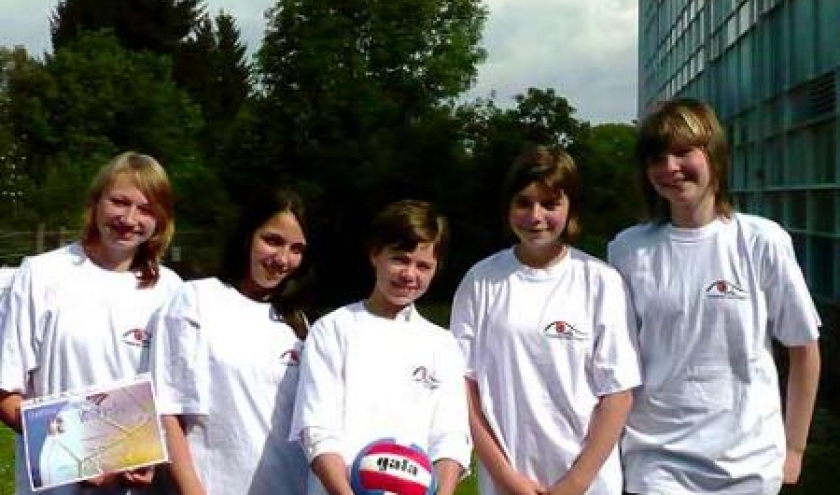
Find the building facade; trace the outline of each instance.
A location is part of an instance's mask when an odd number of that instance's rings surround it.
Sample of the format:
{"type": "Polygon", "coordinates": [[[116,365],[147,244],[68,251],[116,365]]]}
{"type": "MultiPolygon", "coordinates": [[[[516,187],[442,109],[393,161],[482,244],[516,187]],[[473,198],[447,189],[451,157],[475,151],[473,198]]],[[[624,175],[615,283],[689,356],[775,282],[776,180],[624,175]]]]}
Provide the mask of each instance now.
{"type": "Polygon", "coordinates": [[[658,102],[676,96],[696,96],[712,105],[725,125],[732,150],[730,183],[738,209],[771,218],[783,225],[792,235],[797,255],[815,299],[836,309],[840,304],[840,112],[840,0],[639,0],[639,115],[658,102]]]}

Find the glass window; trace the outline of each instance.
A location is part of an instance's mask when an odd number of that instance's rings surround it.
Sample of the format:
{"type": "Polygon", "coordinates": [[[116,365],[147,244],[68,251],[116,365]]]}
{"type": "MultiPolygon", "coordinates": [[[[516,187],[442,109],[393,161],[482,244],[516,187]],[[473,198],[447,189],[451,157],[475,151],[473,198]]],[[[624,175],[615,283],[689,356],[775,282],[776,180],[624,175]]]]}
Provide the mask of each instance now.
{"type": "Polygon", "coordinates": [[[777,94],[782,92],[787,82],[788,52],[787,31],[784,24],[784,19],[782,15],[782,9],[777,9],[771,13],[769,24],[770,53],[771,81],[770,88],[771,94],[777,94]]]}
{"type": "Polygon", "coordinates": [[[839,180],[836,173],[837,151],[837,143],[835,138],[836,126],[836,120],[831,120],[813,127],[814,138],[813,143],[814,174],[813,181],[818,184],[830,184],[835,183],[839,180]]]}
{"type": "Polygon", "coordinates": [[[806,247],[806,240],[805,235],[801,234],[802,233],[791,232],[791,235],[794,249],[798,262],[801,267],[808,267],[808,259],[806,247]]]}
{"type": "Polygon", "coordinates": [[[840,269],[838,265],[840,257],[840,241],[834,240],[830,238],[813,237],[811,243],[813,264],[806,274],[806,279],[811,290],[815,293],[823,297],[836,300],[840,297],[840,289],[837,285],[840,281],[837,274],[840,269]]]}
{"type": "Polygon", "coordinates": [[[752,43],[749,38],[743,38],[738,45],[738,71],[737,69],[739,96],[739,109],[747,107],[755,98],[754,92],[755,88],[753,82],[752,43]]]}
{"type": "Polygon", "coordinates": [[[811,144],[810,133],[803,130],[790,133],[786,148],[787,155],[786,178],[788,183],[792,185],[802,185],[809,184],[811,180],[813,164],[811,158],[811,144]]]}
{"type": "Polygon", "coordinates": [[[752,23],[751,14],[751,1],[747,1],[741,5],[738,11],[738,36],[743,35],[750,27],[752,23]]]}
{"type": "Polygon", "coordinates": [[[835,203],[837,195],[833,190],[816,190],[811,192],[811,197],[813,204],[810,211],[813,212],[810,219],[811,230],[831,235],[834,231],[835,225],[835,220],[837,216],[837,211],[840,205],[835,203]]]}
{"type": "Polygon", "coordinates": [[[737,20],[737,16],[731,16],[726,23],[725,34],[726,32],[726,47],[731,46],[735,41],[738,37],[737,20]]]}
{"type": "Polygon", "coordinates": [[[822,73],[833,69],[840,65],[840,44],[837,40],[837,31],[840,24],[840,2],[836,1],[825,1],[817,2],[816,7],[818,10],[816,18],[817,22],[818,49],[816,54],[817,58],[817,72],[822,73]]]}
{"type": "Polygon", "coordinates": [[[783,223],[783,211],[784,213],[783,204],[784,199],[783,197],[784,193],[776,192],[765,194],[765,205],[766,203],[765,212],[768,217],[779,222],[783,223]]]}
{"type": "Polygon", "coordinates": [[[788,200],[789,212],[790,214],[788,218],[789,224],[792,228],[803,230],[807,228],[807,215],[808,211],[806,193],[803,191],[797,191],[789,193],[788,200]]]}
{"type": "MultiPolygon", "coordinates": [[[[807,80],[814,76],[814,61],[815,43],[813,2],[805,1],[791,2],[791,7],[793,10],[793,25],[801,28],[791,30],[793,45],[795,48],[795,55],[793,58],[791,67],[793,80],[791,81],[794,85],[807,80]]],[[[838,29],[835,26],[835,37],[838,29]]]]}

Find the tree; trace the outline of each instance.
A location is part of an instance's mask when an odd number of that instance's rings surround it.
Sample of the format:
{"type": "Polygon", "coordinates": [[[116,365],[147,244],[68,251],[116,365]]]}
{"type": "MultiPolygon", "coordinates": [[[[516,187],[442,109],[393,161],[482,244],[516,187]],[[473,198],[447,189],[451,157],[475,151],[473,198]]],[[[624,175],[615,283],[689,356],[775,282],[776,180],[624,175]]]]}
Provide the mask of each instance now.
{"type": "MultiPolygon", "coordinates": [[[[19,60],[9,73],[9,88],[12,128],[22,159],[22,174],[30,179],[35,187],[26,194],[26,205],[40,217],[56,225],[74,226],[78,221],[77,209],[56,209],[56,205],[81,204],[89,181],[95,169],[120,151],[130,149],[152,154],[165,165],[177,186],[202,177],[203,166],[199,159],[197,134],[201,126],[200,114],[187,95],[172,82],[170,59],[148,52],[131,52],[121,47],[113,35],[106,32],[85,33],[47,58],[43,65],[35,61],[19,60]]],[[[206,208],[195,208],[194,214],[203,215],[203,220],[215,219],[214,210],[223,204],[215,203],[206,208]]]]}
{"type": "Polygon", "coordinates": [[[201,134],[202,148],[210,163],[217,162],[215,168],[220,168],[220,155],[230,139],[230,134],[238,115],[250,92],[250,67],[246,61],[246,48],[242,41],[234,18],[222,11],[215,19],[215,29],[210,17],[206,15],[201,18],[193,34],[179,48],[175,59],[174,80],[188,92],[193,101],[200,106],[205,126],[201,134]]]}
{"type": "MultiPolygon", "coordinates": [[[[372,213],[396,192],[430,194],[431,189],[410,187],[440,174],[449,164],[449,145],[443,146],[440,154],[424,162],[420,171],[412,142],[418,135],[441,136],[430,129],[452,117],[441,118],[455,97],[468,88],[475,78],[477,64],[485,55],[477,44],[486,13],[479,0],[394,0],[387,2],[368,0],[281,0],[269,13],[267,31],[256,60],[260,92],[250,115],[255,137],[246,142],[250,153],[238,155],[233,172],[241,177],[246,169],[253,180],[292,183],[330,205],[330,212],[319,217],[326,245],[361,246],[361,236],[372,213]]],[[[358,272],[364,260],[359,247],[352,262],[347,262],[349,254],[325,257],[322,268],[352,283],[361,279],[358,272]]],[[[361,284],[339,288],[343,298],[348,290],[364,290],[361,284]]],[[[247,192],[246,184],[237,186],[247,192]]]]}
{"type": "Polygon", "coordinates": [[[203,11],[204,0],[61,0],[50,17],[52,44],[55,51],[70,43],[86,32],[108,29],[112,30],[123,47],[133,51],[150,51],[157,54],[173,55],[184,39],[189,35],[203,11]]]}
{"type": "Polygon", "coordinates": [[[14,70],[15,59],[29,60],[24,49],[15,49],[14,52],[0,46],[0,210],[6,213],[0,216],[0,225],[13,225],[16,221],[20,221],[23,214],[23,192],[27,187],[27,179],[22,173],[20,150],[14,135],[11,116],[12,108],[9,90],[9,83],[10,71],[14,70]]]}
{"type": "Polygon", "coordinates": [[[639,176],[633,153],[636,139],[636,130],[634,126],[626,124],[604,124],[593,127],[584,137],[577,160],[581,171],[583,187],[582,203],[584,235],[581,241],[585,250],[601,257],[605,256],[606,243],[619,231],[641,220],[645,207],[639,183],[639,176]]]}

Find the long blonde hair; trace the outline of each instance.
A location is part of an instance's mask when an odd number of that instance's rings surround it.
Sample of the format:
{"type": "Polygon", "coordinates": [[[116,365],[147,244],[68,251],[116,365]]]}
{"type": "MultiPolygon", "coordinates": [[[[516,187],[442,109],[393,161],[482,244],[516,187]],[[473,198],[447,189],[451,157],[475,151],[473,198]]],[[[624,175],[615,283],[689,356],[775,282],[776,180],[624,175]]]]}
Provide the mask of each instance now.
{"type": "Polygon", "coordinates": [[[100,234],[96,222],[95,214],[97,205],[105,191],[113,185],[117,177],[127,176],[149,201],[151,210],[156,220],[156,228],[150,239],[139,246],[131,264],[131,269],[138,271],[139,286],[143,288],[154,286],[159,277],[160,262],[174,234],[173,194],[167,174],[161,165],[151,156],[130,151],[118,155],[100,169],[91,183],[84,218],[84,224],[81,241],[83,246],[88,249],[100,241],[100,234]]]}

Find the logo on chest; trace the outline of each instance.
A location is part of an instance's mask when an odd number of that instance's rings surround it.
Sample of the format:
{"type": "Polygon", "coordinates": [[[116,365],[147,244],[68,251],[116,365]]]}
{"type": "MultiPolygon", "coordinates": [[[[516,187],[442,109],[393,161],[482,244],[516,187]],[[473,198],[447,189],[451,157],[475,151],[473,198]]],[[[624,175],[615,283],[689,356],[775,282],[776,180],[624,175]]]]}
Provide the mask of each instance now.
{"type": "Polygon", "coordinates": [[[563,340],[585,340],[587,335],[569,322],[558,320],[549,324],[543,329],[543,333],[547,338],[563,340]]]}
{"type": "Polygon", "coordinates": [[[411,377],[413,381],[422,385],[430,390],[436,389],[441,384],[433,372],[424,366],[418,366],[413,371],[411,377]]]}
{"type": "Polygon", "coordinates": [[[150,344],[150,334],[144,329],[138,329],[140,328],[130,330],[124,333],[121,338],[122,342],[128,345],[136,347],[148,348],[150,344]]]}
{"type": "Polygon", "coordinates": [[[705,293],[706,297],[714,299],[746,299],[749,297],[749,293],[734,283],[724,279],[720,279],[713,282],[705,288],[705,293]]]}
{"type": "Polygon", "coordinates": [[[289,349],[282,353],[280,358],[282,363],[287,366],[298,366],[300,363],[300,351],[297,349],[289,349]]]}

